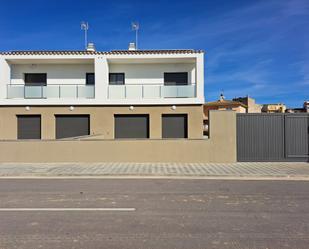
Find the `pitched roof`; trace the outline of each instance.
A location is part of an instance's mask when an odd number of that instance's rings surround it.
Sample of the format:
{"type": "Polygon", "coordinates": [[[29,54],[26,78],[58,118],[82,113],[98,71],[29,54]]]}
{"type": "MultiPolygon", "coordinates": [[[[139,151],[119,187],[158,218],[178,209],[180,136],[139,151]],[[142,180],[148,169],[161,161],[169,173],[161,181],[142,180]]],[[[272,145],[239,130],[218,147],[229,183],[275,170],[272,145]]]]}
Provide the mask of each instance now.
{"type": "Polygon", "coordinates": [[[189,54],[204,53],[204,51],[202,50],[184,49],[170,49],[166,50],[123,50],[101,51],[90,51],[82,50],[84,51],[72,50],[57,50],[59,51],[54,50],[50,50],[32,51],[31,50],[27,51],[16,51],[0,52],[0,55],[130,55],[151,54],[189,54]]]}
{"type": "Polygon", "coordinates": [[[229,100],[227,100],[223,99],[225,100],[220,100],[212,102],[207,102],[203,105],[206,106],[242,106],[246,108],[247,106],[241,102],[229,100]]]}

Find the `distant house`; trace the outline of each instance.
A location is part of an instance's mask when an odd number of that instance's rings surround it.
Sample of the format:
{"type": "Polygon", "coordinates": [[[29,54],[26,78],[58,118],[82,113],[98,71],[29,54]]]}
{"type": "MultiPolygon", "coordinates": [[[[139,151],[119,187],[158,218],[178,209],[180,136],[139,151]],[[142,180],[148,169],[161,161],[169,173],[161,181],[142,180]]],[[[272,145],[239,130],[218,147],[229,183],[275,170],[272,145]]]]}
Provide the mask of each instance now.
{"type": "Polygon", "coordinates": [[[309,113],[309,101],[305,101],[303,105],[305,112],[309,113]]]}
{"type": "Polygon", "coordinates": [[[285,113],[286,109],[286,105],[282,104],[283,103],[280,103],[276,104],[264,104],[262,108],[262,112],[269,113],[285,113]]]}
{"type": "Polygon", "coordinates": [[[208,129],[209,111],[212,110],[223,110],[221,111],[228,110],[232,110],[237,112],[238,113],[246,113],[247,106],[241,102],[238,101],[226,100],[222,93],[219,99],[219,100],[212,102],[206,102],[204,105],[204,135],[208,135],[208,129]]]}
{"type": "Polygon", "coordinates": [[[230,100],[226,100],[222,93],[219,99],[219,100],[212,102],[206,102],[204,105],[204,118],[207,119],[208,119],[210,109],[211,110],[231,110],[235,111],[239,113],[246,113],[246,110],[247,106],[241,102],[237,101],[230,100]]]}
{"type": "Polygon", "coordinates": [[[285,111],[288,113],[309,113],[309,101],[304,101],[303,108],[290,108],[285,111]]]}
{"type": "Polygon", "coordinates": [[[234,98],[233,101],[240,102],[247,106],[246,112],[249,113],[261,113],[262,105],[258,104],[256,104],[255,99],[251,98],[248,96],[244,97],[242,97],[234,98]]]}

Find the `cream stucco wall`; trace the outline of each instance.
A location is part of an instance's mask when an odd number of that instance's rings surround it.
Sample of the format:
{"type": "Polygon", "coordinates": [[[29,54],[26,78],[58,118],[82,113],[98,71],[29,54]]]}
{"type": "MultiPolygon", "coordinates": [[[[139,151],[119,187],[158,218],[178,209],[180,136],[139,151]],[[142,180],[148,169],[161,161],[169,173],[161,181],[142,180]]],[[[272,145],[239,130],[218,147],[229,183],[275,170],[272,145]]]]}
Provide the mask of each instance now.
{"type": "Polygon", "coordinates": [[[98,136],[103,139],[114,139],[114,114],[149,114],[150,130],[150,139],[161,139],[161,114],[174,114],[179,113],[188,115],[188,137],[194,139],[202,138],[203,110],[201,105],[192,105],[188,106],[177,106],[176,110],[172,110],[171,106],[137,106],[131,111],[128,106],[90,106],[92,107],[83,106],[75,107],[73,111],[70,110],[69,106],[63,106],[59,107],[53,106],[46,107],[38,106],[30,107],[30,111],[23,107],[0,107],[0,139],[12,140],[17,139],[17,119],[16,115],[41,115],[41,135],[42,139],[55,139],[55,115],[64,114],[72,115],[77,114],[90,114],[90,134],[93,135],[98,136]]]}
{"type": "Polygon", "coordinates": [[[200,139],[189,140],[191,139],[167,140],[158,139],[142,140],[86,140],[74,141],[70,140],[32,141],[0,141],[0,162],[179,162],[194,163],[219,162],[223,163],[228,162],[236,162],[236,114],[232,111],[210,111],[210,139],[206,140],[200,139]]]}

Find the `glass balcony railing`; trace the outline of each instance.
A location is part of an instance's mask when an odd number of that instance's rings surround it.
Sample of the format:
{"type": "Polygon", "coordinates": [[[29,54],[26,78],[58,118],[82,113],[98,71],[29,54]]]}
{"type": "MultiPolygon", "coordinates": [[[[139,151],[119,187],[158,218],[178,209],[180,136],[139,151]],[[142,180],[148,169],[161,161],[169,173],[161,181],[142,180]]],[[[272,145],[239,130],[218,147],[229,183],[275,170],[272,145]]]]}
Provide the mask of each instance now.
{"type": "Polygon", "coordinates": [[[38,86],[34,86],[16,85],[10,84],[12,85],[7,85],[7,98],[11,99],[18,98],[34,99],[53,98],[95,98],[95,89],[94,85],[56,85],[38,86]]]}
{"type": "MultiPolygon", "coordinates": [[[[146,99],[169,98],[192,98],[196,97],[196,84],[187,85],[171,86],[150,84],[138,85],[140,84],[130,85],[108,85],[108,99],[146,99]]],[[[36,99],[69,98],[73,99],[80,98],[95,98],[95,85],[57,85],[35,86],[30,86],[11,84],[7,86],[7,99],[36,99]]]]}
{"type": "Polygon", "coordinates": [[[196,97],[195,84],[189,85],[170,86],[149,84],[147,85],[109,85],[108,92],[108,98],[113,99],[141,99],[168,98],[192,98],[196,97]]]}

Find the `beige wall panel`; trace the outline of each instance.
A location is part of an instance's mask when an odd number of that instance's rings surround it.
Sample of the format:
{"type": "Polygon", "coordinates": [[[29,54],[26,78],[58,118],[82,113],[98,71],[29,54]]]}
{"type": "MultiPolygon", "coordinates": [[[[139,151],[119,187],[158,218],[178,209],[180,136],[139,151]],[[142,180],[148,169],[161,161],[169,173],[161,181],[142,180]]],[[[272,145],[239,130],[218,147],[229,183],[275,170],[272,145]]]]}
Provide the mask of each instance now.
{"type": "MultiPolygon", "coordinates": [[[[0,141],[0,162],[101,162],[184,162],[188,163],[227,162],[236,162],[236,116],[234,111],[210,111],[210,139],[205,140],[201,139],[182,139],[164,140],[160,139],[138,140],[106,140],[113,137],[113,122],[111,118],[115,111],[122,113],[132,113],[127,107],[119,111],[119,107],[111,107],[104,110],[100,107],[92,107],[90,112],[82,108],[77,108],[71,111],[67,108],[56,108],[50,109],[50,113],[46,112],[46,107],[41,109],[38,107],[26,112],[21,107],[18,113],[36,114],[44,112],[44,115],[50,116],[41,126],[49,126],[53,124],[52,118],[55,112],[60,114],[95,113],[93,122],[91,126],[91,131],[97,134],[102,133],[105,139],[91,139],[76,141],[69,140],[21,141],[14,140],[8,141],[0,141]]],[[[202,113],[202,107],[178,107],[175,112],[182,113],[189,108],[190,121],[189,128],[189,132],[190,136],[198,136],[200,131],[194,131],[201,129],[202,117],[198,112],[202,113]]],[[[1,136],[5,135],[10,138],[16,136],[16,125],[11,124],[12,128],[4,124],[3,118],[7,118],[11,122],[17,118],[12,116],[12,112],[17,111],[16,109],[8,111],[2,108],[0,126],[5,128],[5,132],[1,131],[1,136]]],[[[162,112],[167,113],[171,112],[170,107],[157,107],[156,110],[149,111],[152,107],[141,107],[134,109],[133,113],[150,113],[151,116],[155,116],[152,122],[153,127],[162,123],[158,121],[162,112]]],[[[155,139],[161,131],[155,127],[150,135],[155,139]]],[[[42,131],[45,137],[50,137],[54,136],[54,130],[52,131],[42,131]]]]}

